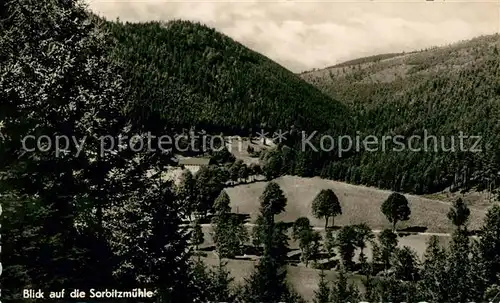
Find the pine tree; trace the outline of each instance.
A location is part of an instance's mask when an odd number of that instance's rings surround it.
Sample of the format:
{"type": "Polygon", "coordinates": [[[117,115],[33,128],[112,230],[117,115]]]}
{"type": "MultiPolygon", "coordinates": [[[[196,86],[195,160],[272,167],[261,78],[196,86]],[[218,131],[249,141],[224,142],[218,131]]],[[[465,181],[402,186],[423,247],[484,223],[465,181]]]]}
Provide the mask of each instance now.
{"type": "Polygon", "coordinates": [[[262,215],[267,217],[272,224],[274,221],[274,216],[280,213],[285,210],[287,199],[278,184],[274,182],[269,182],[264,191],[260,197],[260,206],[261,206],[260,210],[262,215]]]}
{"type": "Polygon", "coordinates": [[[97,19],[90,15],[81,2],[56,0],[41,2],[24,0],[2,2],[2,14],[0,46],[0,117],[3,126],[0,151],[1,195],[15,198],[8,207],[11,217],[2,223],[5,228],[17,226],[24,220],[34,220],[26,224],[29,232],[12,237],[13,242],[4,244],[4,261],[18,266],[19,272],[6,271],[3,284],[8,285],[22,274],[34,288],[53,289],[110,285],[110,254],[104,236],[103,210],[113,201],[116,187],[108,178],[111,169],[119,159],[111,154],[102,155],[101,135],[115,136],[119,133],[124,121],[119,109],[126,106],[118,67],[108,59],[108,47],[114,44],[103,31],[97,19]],[[33,145],[43,135],[49,136],[52,145],[43,150],[33,145]],[[55,149],[56,136],[61,140],[63,151],[55,149]],[[80,150],[71,142],[73,138],[81,144],[86,137],[85,143],[80,150]],[[27,247],[34,248],[32,260],[20,256],[28,256],[27,247]],[[99,278],[94,275],[98,269],[103,273],[99,278]],[[20,142],[25,142],[28,152],[20,142]]]}
{"type": "Polygon", "coordinates": [[[286,199],[278,185],[270,181],[261,197],[261,213],[258,227],[254,228],[254,234],[257,238],[259,243],[263,245],[263,255],[251,276],[244,283],[241,296],[243,302],[279,302],[280,300],[293,298],[300,301],[300,298],[296,296],[287,284],[285,280],[286,276],[286,254],[288,247],[288,237],[286,234],[287,228],[284,223],[274,223],[274,215],[284,210],[286,203],[286,199]]]}
{"type": "Polygon", "coordinates": [[[323,270],[319,274],[320,280],[318,284],[318,288],[314,293],[314,297],[313,302],[316,303],[330,303],[331,289],[330,289],[328,281],[326,280],[326,276],[323,270]]]}
{"type": "Polygon", "coordinates": [[[209,274],[209,270],[206,265],[203,261],[198,259],[193,262],[190,266],[189,270],[189,282],[190,288],[196,292],[196,295],[192,296],[193,298],[193,303],[201,303],[207,302],[212,295],[210,291],[211,285],[213,282],[209,274]]]}
{"type": "Polygon", "coordinates": [[[385,268],[385,270],[389,269],[391,260],[394,253],[398,244],[397,235],[389,229],[385,229],[379,234],[378,238],[380,245],[380,256],[385,268]]]}
{"type": "Polygon", "coordinates": [[[339,250],[340,256],[342,260],[344,266],[347,270],[351,269],[354,264],[353,260],[354,254],[356,247],[356,229],[352,226],[345,226],[337,233],[337,243],[339,250]]]}
{"type": "Polygon", "coordinates": [[[425,251],[423,266],[421,273],[421,292],[423,295],[423,299],[433,302],[447,302],[449,299],[447,289],[448,285],[447,280],[447,269],[446,264],[447,256],[446,252],[439,243],[439,238],[432,235],[427,244],[426,253],[425,251]]]}
{"type": "Polygon", "coordinates": [[[209,277],[211,282],[208,289],[209,297],[207,301],[210,302],[233,302],[235,298],[231,285],[234,279],[231,277],[229,272],[226,267],[227,263],[222,263],[216,267],[210,270],[209,277]]]}
{"type": "Polygon", "coordinates": [[[421,302],[419,296],[417,288],[415,283],[399,280],[392,276],[387,277],[379,279],[376,284],[375,291],[376,294],[374,295],[377,299],[377,301],[384,302],[413,302],[411,303],[421,302]]]}
{"type": "Polygon", "coordinates": [[[448,264],[447,281],[449,284],[447,291],[450,299],[456,302],[465,302],[469,301],[470,287],[472,286],[469,280],[472,273],[470,271],[470,245],[469,240],[465,232],[458,230],[452,235],[452,242],[450,246],[450,252],[448,258],[448,264]]]}
{"type": "Polygon", "coordinates": [[[126,185],[135,190],[124,197],[123,202],[112,207],[105,215],[106,222],[110,222],[106,229],[111,236],[110,241],[113,252],[118,263],[114,274],[121,283],[130,287],[141,285],[158,290],[157,297],[168,302],[189,301],[193,300],[189,284],[189,272],[191,252],[188,250],[189,236],[188,226],[183,226],[178,209],[180,208],[180,203],[176,198],[170,184],[160,180],[150,179],[145,179],[140,182],[126,185]]]}
{"type": "Polygon", "coordinates": [[[375,278],[369,274],[368,274],[364,280],[363,279],[363,284],[365,288],[365,292],[363,296],[365,301],[371,302],[375,302],[378,301],[377,292],[377,283],[375,278]]]}
{"type": "Polygon", "coordinates": [[[204,236],[201,225],[200,224],[198,220],[195,221],[192,231],[191,240],[191,242],[194,246],[195,244],[195,249],[198,250],[199,245],[203,244],[204,242],[204,236]]]}
{"type": "Polygon", "coordinates": [[[235,298],[235,294],[232,285],[234,279],[230,276],[225,263],[222,263],[209,269],[202,261],[198,260],[191,265],[190,278],[190,287],[196,293],[192,298],[194,303],[215,302],[233,302],[235,298]]]}
{"type": "Polygon", "coordinates": [[[196,209],[196,202],[195,189],[196,183],[193,175],[191,171],[186,169],[182,173],[179,184],[177,187],[177,195],[181,203],[183,210],[183,215],[191,220],[191,216],[196,209]]]}
{"type": "Polygon", "coordinates": [[[401,280],[408,281],[414,281],[418,280],[418,272],[419,264],[417,254],[409,247],[405,245],[402,249],[396,249],[396,250],[392,259],[392,267],[394,270],[394,274],[396,278],[401,280]]]}
{"type": "Polygon", "coordinates": [[[220,194],[215,201],[214,205],[214,209],[217,215],[218,214],[226,214],[231,212],[230,202],[230,198],[225,190],[222,190],[220,194]]]}
{"type": "Polygon", "coordinates": [[[488,272],[488,278],[490,284],[496,283],[497,285],[499,280],[498,275],[500,272],[500,206],[494,205],[487,213],[485,219],[484,224],[481,230],[480,245],[481,256],[487,264],[488,272]]]}
{"type": "Polygon", "coordinates": [[[470,210],[460,197],[459,199],[453,202],[453,206],[450,209],[447,215],[448,219],[458,228],[462,228],[467,222],[469,218],[470,214],[470,210]]]}
{"type": "Polygon", "coordinates": [[[235,161],[231,166],[229,172],[230,178],[233,182],[237,182],[240,177],[240,172],[242,165],[243,167],[243,161],[241,160],[237,160],[239,161],[235,161]]]}
{"type": "Polygon", "coordinates": [[[244,246],[249,239],[247,229],[239,219],[231,214],[223,213],[215,216],[212,221],[212,230],[213,228],[212,236],[219,259],[228,258],[232,258],[237,255],[241,254],[244,246]]]}
{"type": "Polygon", "coordinates": [[[360,249],[360,253],[359,257],[360,261],[364,264],[363,266],[367,265],[366,264],[366,257],[364,253],[364,249],[366,248],[366,243],[367,241],[372,242],[375,237],[373,233],[369,227],[365,224],[364,223],[362,224],[358,224],[354,226],[356,234],[355,236],[356,238],[356,246],[360,249]]]}
{"type": "Polygon", "coordinates": [[[245,282],[241,296],[243,302],[280,302],[283,297],[287,292],[287,286],[285,282],[286,272],[278,262],[269,255],[264,255],[256,266],[255,270],[245,282]]]}
{"type": "Polygon", "coordinates": [[[266,230],[266,218],[261,215],[259,215],[256,220],[255,223],[254,228],[253,226],[251,234],[252,242],[254,248],[259,249],[264,243],[265,234],[266,230]]]}
{"type": "Polygon", "coordinates": [[[331,230],[327,230],[325,234],[324,242],[323,246],[325,250],[328,255],[328,258],[331,258],[335,256],[335,252],[334,250],[337,244],[337,241],[332,231],[331,230]]]}

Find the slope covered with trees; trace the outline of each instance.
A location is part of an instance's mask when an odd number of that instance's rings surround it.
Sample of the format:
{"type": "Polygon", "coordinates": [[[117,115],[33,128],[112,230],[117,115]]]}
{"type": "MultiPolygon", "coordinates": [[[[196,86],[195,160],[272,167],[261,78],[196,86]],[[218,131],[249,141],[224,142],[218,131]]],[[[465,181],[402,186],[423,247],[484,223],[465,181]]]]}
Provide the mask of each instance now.
{"type": "Polygon", "coordinates": [[[331,128],[340,129],[345,127],[348,114],[345,106],[333,100],[289,71],[265,57],[249,49],[209,27],[187,21],[173,21],[166,23],[151,22],[138,24],[115,22],[107,23],[118,42],[113,54],[125,67],[125,77],[132,88],[132,102],[129,107],[129,113],[147,121],[155,120],[173,126],[181,125],[189,127],[195,125],[206,130],[210,133],[222,131],[234,133],[247,133],[251,127],[255,131],[261,128],[275,130],[288,128],[294,126],[300,129],[326,130],[331,128]]]}
{"type": "MultiPolygon", "coordinates": [[[[435,139],[427,140],[427,152],[403,151],[393,151],[390,145],[385,152],[365,152],[335,165],[329,174],[331,178],[405,191],[420,193],[435,192],[447,187],[454,189],[466,189],[477,186],[481,189],[498,187],[499,152],[500,84],[500,36],[494,35],[481,37],[451,45],[407,54],[392,54],[370,57],[363,60],[355,60],[326,69],[304,73],[300,76],[331,96],[345,103],[356,113],[356,129],[362,136],[373,135],[379,137],[401,135],[407,139],[413,135],[421,135],[422,139],[413,142],[414,149],[424,148],[424,135],[437,137],[437,153],[434,149],[435,139]],[[480,152],[460,151],[459,142],[460,131],[466,136],[481,136],[480,152]],[[448,151],[452,144],[453,136],[455,151],[448,151]]],[[[470,150],[476,138],[464,143],[465,149],[470,150]]]]}

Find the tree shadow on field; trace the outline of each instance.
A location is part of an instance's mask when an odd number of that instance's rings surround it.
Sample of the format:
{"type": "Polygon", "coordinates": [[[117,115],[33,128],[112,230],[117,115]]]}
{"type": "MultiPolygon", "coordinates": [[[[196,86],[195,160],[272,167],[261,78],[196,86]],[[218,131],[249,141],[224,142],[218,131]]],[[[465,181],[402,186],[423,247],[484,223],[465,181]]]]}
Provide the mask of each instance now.
{"type": "Polygon", "coordinates": [[[401,229],[397,229],[396,231],[398,235],[402,237],[405,236],[413,235],[426,232],[428,228],[424,226],[412,226],[401,229]]]}

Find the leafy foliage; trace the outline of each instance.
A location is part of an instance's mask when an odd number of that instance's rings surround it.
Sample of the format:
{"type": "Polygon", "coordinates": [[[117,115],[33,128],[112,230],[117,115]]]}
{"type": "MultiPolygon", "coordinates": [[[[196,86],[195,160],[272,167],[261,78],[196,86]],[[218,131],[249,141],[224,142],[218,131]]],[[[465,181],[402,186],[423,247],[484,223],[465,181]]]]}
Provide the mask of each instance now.
{"type": "Polygon", "coordinates": [[[314,303],[330,303],[331,291],[329,284],[330,283],[326,280],[326,276],[324,272],[325,271],[321,271],[320,276],[319,274],[320,280],[318,284],[318,289],[314,292],[315,296],[313,300],[314,303]]]}
{"type": "Polygon", "coordinates": [[[466,224],[469,218],[470,214],[470,210],[460,197],[459,199],[458,198],[455,202],[454,200],[453,206],[450,210],[447,215],[448,219],[456,226],[460,228],[466,224]]]}
{"type": "Polygon", "coordinates": [[[341,206],[337,196],[335,194],[332,189],[325,189],[320,191],[314,199],[312,203],[312,207],[313,215],[317,218],[325,218],[325,229],[327,229],[328,224],[328,220],[331,216],[333,218],[337,215],[342,214],[341,206]]]}
{"type": "MultiPolygon", "coordinates": [[[[110,256],[109,246],[104,242],[102,210],[115,200],[112,194],[116,187],[107,176],[113,165],[120,165],[119,159],[111,154],[100,155],[99,136],[106,134],[115,135],[123,124],[117,109],[125,103],[121,79],[117,74],[119,68],[107,59],[107,45],[112,42],[102,31],[98,22],[90,17],[81,3],[54,0],[42,3],[30,1],[7,1],[2,3],[2,33],[0,37],[0,120],[3,126],[3,136],[0,148],[0,197],[13,199],[6,203],[6,212],[10,214],[2,223],[6,231],[13,232],[25,222],[27,230],[14,236],[6,235],[7,242],[3,245],[4,262],[12,262],[13,269],[6,271],[3,284],[18,288],[23,285],[46,289],[81,287],[109,283],[111,269],[106,261],[110,256]],[[37,138],[45,134],[54,141],[56,136],[86,140],[85,148],[79,153],[75,145],[70,143],[66,151],[60,153],[46,144],[27,153],[20,142],[31,136],[37,138]],[[80,223],[83,209],[92,214],[83,227],[80,223]],[[98,268],[103,270],[102,282],[93,275],[98,268]],[[88,209],[86,201],[93,202],[88,209]],[[76,268],[86,268],[79,273],[76,268]]],[[[23,292],[11,293],[7,292],[3,297],[14,300],[23,292]]],[[[34,143],[26,145],[31,149],[34,143]]]]}
{"type": "Polygon", "coordinates": [[[404,221],[408,220],[411,213],[411,211],[408,205],[408,201],[405,196],[398,193],[392,193],[383,203],[381,206],[381,210],[383,214],[387,217],[388,221],[393,224],[393,231],[395,231],[395,227],[398,221],[404,221]]]}
{"type": "Polygon", "coordinates": [[[360,296],[359,291],[355,285],[348,283],[345,271],[341,270],[339,273],[338,278],[333,284],[331,294],[331,302],[334,303],[355,302],[359,302],[360,296]]]}
{"type": "Polygon", "coordinates": [[[14,301],[21,301],[19,288],[56,289],[122,288],[147,287],[157,291],[157,299],[166,302],[189,302],[196,296],[196,291],[190,288],[189,267],[188,233],[181,225],[180,215],[184,210],[172,189],[172,185],[153,176],[148,177],[147,172],[171,162],[169,157],[160,157],[111,146],[104,151],[101,138],[127,136],[133,131],[148,131],[145,127],[131,123],[121,112],[126,106],[126,89],[120,76],[122,70],[108,53],[114,42],[102,27],[101,20],[89,14],[80,1],[51,0],[43,2],[24,0],[2,2],[2,16],[0,40],[0,120],[4,128],[0,151],[0,196],[7,215],[2,217],[2,225],[9,233],[5,236],[2,249],[4,261],[12,265],[5,272],[2,284],[7,288],[2,298],[14,301]],[[52,140],[66,138],[80,141],[85,139],[85,145],[80,149],[71,143],[63,153],[48,145],[26,152],[21,143],[30,136],[36,139],[46,135],[52,140]]]}
{"type": "MultiPolygon", "coordinates": [[[[230,200],[223,189],[229,180],[246,182],[251,174],[263,174],[270,180],[283,174],[314,175],[361,184],[367,184],[404,192],[427,193],[447,188],[466,190],[472,188],[494,190],[498,184],[499,144],[498,73],[499,69],[498,36],[484,37],[456,46],[412,54],[402,61],[411,68],[387,81],[377,81],[379,73],[402,58],[395,54],[362,59],[335,67],[344,71],[319,85],[332,99],[275,63],[207,27],[186,21],[134,24],[104,21],[88,13],[79,1],[51,0],[45,1],[11,0],[0,2],[0,112],[0,203],[3,211],[2,226],[7,233],[2,240],[2,259],[6,265],[2,282],[5,300],[18,302],[21,288],[44,289],[149,287],[157,291],[157,302],[241,301],[246,302],[304,302],[286,282],[287,225],[273,219],[286,208],[286,196],[276,183],[270,182],[261,197],[261,211],[252,240],[264,249],[261,260],[239,292],[231,287],[232,279],[223,262],[211,270],[191,259],[190,245],[203,243],[203,230],[196,220],[192,231],[182,220],[194,213],[204,217],[213,212],[214,242],[221,259],[239,255],[248,238],[245,226],[230,213],[230,200]],[[249,134],[254,129],[289,130],[289,137],[274,150],[262,154],[264,166],[247,166],[233,157],[226,148],[208,151],[216,164],[230,163],[228,167],[210,166],[202,168],[196,175],[184,171],[179,187],[161,178],[160,171],[173,162],[168,154],[146,151],[135,151],[115,146],[102,153],[101,136],[115,137],[176,132],[195,125],[212,133],[249,134]],[[373,153],[365,151],[337,156],[332,152],[302,150],[299,145],[302,130],[334,135],[353,133],[355,129],[364,134],[422,134],[426,130],[436,135],[452,135],[461,130],[484,137],[484,153],[453,152],[417,153],[403,152],[373,153]],[[84,150],[71,145],[61,154],[50,148],[23,152],[22,138],[42,135],[86,139],[84,150]],[[103,29],[103,23],[111,31],[114,41],[103,29]]],[[[500,209],[497,205],[488,211],[478,242],[469,238],[465,226],[470,212],[462,200],[457,200],[448,216],[458,228],[447,251],[432,237],[421,266],[411,249],[397,249],[397,236],[390,230],[383,231],[374,247],[373,273],[378,263],[384,263],[384,276],[369,277],[369,300],[410,302],[420,300],[443,302],[482,301],[497,296],[500,268],[500,209]]],[[[368,225],[344,226],[336,237],[327,229],[325,248],[331,257],[337,245],[346,270],[354,269],[353,252],[374,238],[368,225]]],[[[331,290],[322,276],[316,300],[340,302],[361,300],[358,289],[349,283],[343,270],[331,290]]],[[[298,239],[305,263],[318,252],[320,238],[305,217],[294,224],[293,237],[298,239]]],[[[314,201],[314,215],[325,220],[342,213],[336,195],[330,190],[323,190],[314,201]]],[[[392,224],[409,218],[410,210],[404,195],[393,193],[381,208],[392,224]]]]}
{"type": "Polygon", "coordinates": [[[356,229],[352,226],[345,226],[340,229],[337,235],[337,242],[340,255],[345,268],[348,270],[352,268],[353,264],[353,260],[354,254],[356,247],[357,242],[356,241],[356,229]]]}
{"type": "Polygon", "coordinates": [[[297,241],[301,238],[300,237],[301,232],[307,230],[312,229],[311,225],[310,224],[310,220],[306,217],[300,217],[293,223],[292,228],[292,238],[297,241]]]}
{"type": "Polygon", "coordinates": [[[209,212],[213,211],[215,201],[221,193],[224,187],[226,180],[221,168],[214,166],[205,166],[200,168],[194,176],[195,180],[194,196],[196,200],[196,212],[204,218],[209,212]]]}
{"type": "Polygon", "coordinates": [[[265,216],[273,217],[278,214],[285,210],[287,199],[278,184],[274,182],[269,182],[266,187],[264,191],[260,197],[261,213],[265,216]]]}

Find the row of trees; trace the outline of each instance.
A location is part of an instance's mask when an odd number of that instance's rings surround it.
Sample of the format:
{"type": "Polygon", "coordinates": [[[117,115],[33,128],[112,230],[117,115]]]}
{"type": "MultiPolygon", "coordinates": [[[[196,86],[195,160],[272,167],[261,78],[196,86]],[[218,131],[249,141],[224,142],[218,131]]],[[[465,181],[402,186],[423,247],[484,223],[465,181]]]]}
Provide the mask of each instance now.
{"type": "MultiPolygon", "coordinates": [[[[150,71],[150,55],[128,48],[121,49],[149,63],[141,72],[120,65],[120,54],[111,51],[115,41],[102,30],[101,20],[91,15],[80,2],[59,0],[43,1],[17,0],[0,2],[0,120],[3,126],[0,150],[0,202],[2,206],[2,262],[5,266],[2,277],[3,299],[22,303],[22,288],[51,290],[70,289],[147,287],[156,291],[155,302],[189,302],[228,301],[253,302],[301,302],[300,298],[286,282],[285,262],[287,241],[286,226],[273,218],[286,206],[286,200],[275,185],[270,186],[261,199],[261,212],[258,227],[253,231],[263,252],[255,271],[238,290],[230,289],[230,278],[224,265],[209,269],[194,261],[189,248],[192,230],[182,222],[183,214],[188,214],[192,205],[196,205],[202,213],[209,210],[220,193],[223,182],[219,172],[208,169],[196,176],[198,185],[206,184],[195,191],[195,199],[184,196],[169,182],[163,180],[159,174],[147,174],[173,164],[168,156],[144,150],[138,152],[116,146],[108,153],[101,153],[100,137],[109,135],[116,137],[150,133],[160,138],[167,126],[158,116],[146,115],[138,108],[133,119],[121,111],[137,109],[129,103],[140,104],[152,90],[130,93],[141,84],[149,81],[164,89],[155,100],[170,98],[170,105],[175,105],[179,96],[189,103],[193,93],[174,78],[162,82],[164,74],[150,71]],[[86,139],[83,151],[72,145],[63,153],[47,148],[26,152],[21,143],[23,138],[42,135],[86,139]],[[131,74],[150,77],[145,82],[137,81],[131,74]]],[[[408,285],[405,279],[394,278],[380,287],[385,298],[393,299],[402,294],[406,296],[421,283],[425,291],[422,296],[447,301],[487,297],[498,289],[496,276],[500,270],[499,244],[500,208],[489,211],[478,245],[470,245],[470,240],[459,231],[444,259],[429,263],[434,274],[408,285]],[[438,284],[445,279],[451,279],[449,285],[438,284]],[[481,256],[479,264],[471,256],[481,256]],[[396,292],[390,285],[398,285],[396,292]]],[[[236,225],[218,205],[213,222],[221,231],[219,239],[234,238],[222,231],[236,225]]],[[[193,31],[183,23],[174,23],[168,39],[152,39],[178,45],[176,37],[194,36],[193,31]]],[[[152,102],[152,108],[162,107],[166,116],[174,121],[182,115],[191,114],[186,109],[169,111],[158,102],[152,102]]],[[[204,123],[200,119],[214,114],[213,108],[200,108],[188,121],[204,123]]],[[[301,110],[298,104],[286,112],[287,121],[292,121],[301,110]]],[[[131,25],[125,30],[138,30],[128,37],[144,37],[149,33],[131,25]]],[[[266,120],[274,121],[281,117],[270,110],[266,120]]],[[[180,74],[188,76],[191,69],[187,63],[180,74]]],[[[248,88],[248,83],[258,83],[265,88],[269,83],[240,81],[248,88]]],[[[213,35],[207,33],[204,41],[213,41],[213,35]]],[[[225,95],[215,89],[210,96],[225,95]]],[[[252,124],[258,119],[250,118],[244,124],[252,124]]],[[[309,85],[302,88],[314,95],[309,85]]],[[[222,245],[219,251],[224,255],[226,248],[222,245]]],[[[238,237],[229,243],[241,243],[238,237]]],[[[231,104],[226,97],[221,104],[231,104]]],[[[159,33],[165,29],[154,25],[159,33]]],[[[234,120],[220,124],[233,125],[234,120]]],[[[273,98],[260,98],[264,103],[273,98]]],[[[246,62],[257,59],[251,55],[246,62]]],[[[279,74],[288,79],[293,75],[279,74]]],[[[282,162],[286,166],[294,162],[282,162]]]]}

